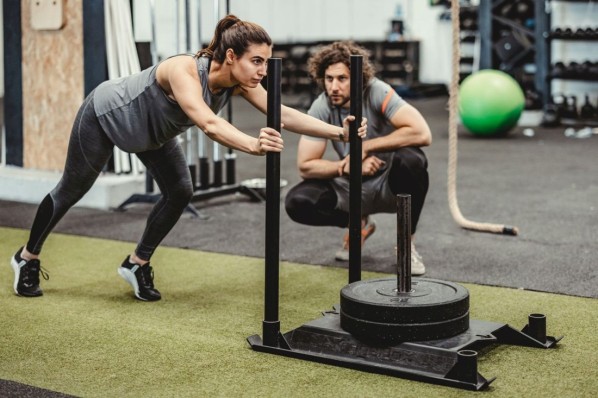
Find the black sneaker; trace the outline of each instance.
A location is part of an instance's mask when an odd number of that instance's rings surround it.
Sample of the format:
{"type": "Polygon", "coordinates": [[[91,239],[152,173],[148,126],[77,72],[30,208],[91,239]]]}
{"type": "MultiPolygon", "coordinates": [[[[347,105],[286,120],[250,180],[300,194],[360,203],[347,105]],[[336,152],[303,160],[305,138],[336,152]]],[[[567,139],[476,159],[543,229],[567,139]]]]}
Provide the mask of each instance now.
{"type": "Polygon", "coordinates": [[[23,249],[22,246],[11,259],[11,265],[15,274],[14,286],[14,290],[17,295],[27,297],[35,297],[42,296],[43,292],[39,285],[40,281],[39,276],[40,272],[45,280],[49,280],[49,274],[40,266],[40,261],[36,259],[27,261],[20,256],[23,249]]]}
{"type": "Polygon", "coordinates": [[[153,279],[154,279],[153,270],[149,263],[143,266],[129,262],[129,257],[127,256],[122,264],[118,269],[119,275],[129,283],[133,287],[135,295],[139,300],[148,301],[156,301],[161,299],[161,295],[159,291],[154,288],[153,279]]]}

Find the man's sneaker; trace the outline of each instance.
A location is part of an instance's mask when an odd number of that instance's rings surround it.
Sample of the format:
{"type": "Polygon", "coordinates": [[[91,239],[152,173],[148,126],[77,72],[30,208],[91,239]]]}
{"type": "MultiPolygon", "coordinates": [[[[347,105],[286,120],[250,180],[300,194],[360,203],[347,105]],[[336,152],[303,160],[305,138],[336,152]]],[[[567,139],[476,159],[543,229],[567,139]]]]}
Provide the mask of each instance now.
{"type": "Polygon", "coordinates": [[[417,251],[412,241],[411,246],[411,273],[413,276],[417,276],[425,274],[425,267],[421,256],[417,251]]]}
{"type": "Polygon", "coordinates": [[[127,256],[122,264],[118,269],[118,274],[133,287],[135,295],[139,300],[148,301],[156,301],[161,299],[161,295],[159,291],[154,288],[153,279],[154,279],[153,270],[149,263],[143,266],[129,262],[129,256],[127,256]]]}
{"type": "MultiPolygon", "coordinates": [[[[363,247],[364,242],[375,232],[376,228],[376,224],[372,221],[370,221],[369,217],[365,217],[362,221],[361,236],[361,246],[363,247]]],[[[335,259],[341,261],[349,261],[349,232],[347,232],[343,239],[343,246],[335,255],[335,259]]]]}
{"type": "Polygon", "coordinates": [[[36,259],[27,261],[20,256],[24,247],[21,247],[11,259],[11,265],[15,274],[14,285],[14,290],[17,295],[27,297],[35,297],[42,296],[43,292],[39,285],[40,283],[39,275],[41,272],[43,279],[48,280],[50,275],[40,266],[40,261],[36,259]]]}
{"type": "MultiPolygon", "coordinates": [[[[417,251],[413,242],[411,242],[411,276],[419,276],[425,274],[425,267],[421,255],[417,251]]],[[[397,253],[397,248],[395,245],[395,256],[397,253]]]]}

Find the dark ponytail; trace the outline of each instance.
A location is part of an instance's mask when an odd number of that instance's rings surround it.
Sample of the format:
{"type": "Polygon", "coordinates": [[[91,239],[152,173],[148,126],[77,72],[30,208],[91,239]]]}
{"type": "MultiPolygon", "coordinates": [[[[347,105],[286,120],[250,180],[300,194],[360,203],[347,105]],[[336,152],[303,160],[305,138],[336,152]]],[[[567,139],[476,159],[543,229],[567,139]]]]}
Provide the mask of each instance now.
{"type": "Polygon", "coordinates": [[[218,22],[214,35],[208,47],[199,51],[195,56],[208,56],[221,63],[224,62],[225,56],[227,49],[231,48],[237,56],[243,56],[250,44],[263,44],[272,45],[272,40],[266,31],[260,26],[254,23],[241,20],[234,15],[227,15],[218,22]]]}

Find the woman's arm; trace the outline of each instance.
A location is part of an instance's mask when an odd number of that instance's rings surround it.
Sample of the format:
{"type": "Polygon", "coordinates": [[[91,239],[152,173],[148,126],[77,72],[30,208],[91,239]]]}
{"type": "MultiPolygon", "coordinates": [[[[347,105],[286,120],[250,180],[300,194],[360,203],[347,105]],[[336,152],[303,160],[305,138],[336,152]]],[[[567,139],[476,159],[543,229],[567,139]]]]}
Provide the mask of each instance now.
{"type": "MultiPolygon", "coordinates": [[[[320,120],[292,108],[283,105],[281,111],[281,118],[286,130],[301,134],[334,140],[347,142],[349,139],[349,122],[354,121],[354,116],[348,116],[343,122],[343,128],[326,123],[320,120]]],[[[256,108],[265,114],[267,111],[267,92],[260,84],[256,87],[242,91],[241,95],[256,108]]],[[[363,118],[361,127],[358,130],[361,137],[365,136],[367,129],[367,120],[363,118]]]]}
{"type": "Polygon", "coordinates": [[[202,96],[202,87],[196,69],[195,60],[191,57],[176,57],[163,62],[158,68],[157,74],[160,85],[179,105],[187,115],[208,137],[221,144],[231,148],[255,155],[263,155],[269,151],[280,152],[283,148],[283,142],[278,131],[266,127],[261,129],[258,139],[242,132],[222,118],[216,115],[206,104],[202,96]]]}

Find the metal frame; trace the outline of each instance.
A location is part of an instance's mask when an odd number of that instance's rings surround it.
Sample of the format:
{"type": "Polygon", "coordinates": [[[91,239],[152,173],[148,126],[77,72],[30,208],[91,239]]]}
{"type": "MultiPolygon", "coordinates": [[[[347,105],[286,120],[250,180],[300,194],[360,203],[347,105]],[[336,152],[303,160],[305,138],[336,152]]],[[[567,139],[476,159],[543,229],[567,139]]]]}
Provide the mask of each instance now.
{"type": "MultiPolygon", "coordinates": [[[[540,348],[552,348],[561,339],[546,335],[546,317],[542,314],[529,315],[529,324],[520,332],[505,324],[474,320],[470,320],[468,329],[453,337],[433,341],[405,342],[390,346],[375,346],[364,343],[341,328],[341,312],[338,305],[318,318],[284,334],[280,333],[279,306],[279,285],[280,153],[267,152],[266,187],[265,276],[264,317],[262,324],[262,338],[258,335],[249,336],[247,340],[253,350],[278,355],[386,375],[476,391],[486,389],[495,378],[487,379],[477,372],[477,350],[493,344],[512,344],[540,348]]],[[[362,86],[361,57],[351,56],[351,111],[356,117],[350,128],[351,155],[350,224],[359,228],[350,228],[349,283],[361,280],[360,240],[355,244],[361,225],[361,190],[354,189],[356,185],[361,187],[361,155],[360,140],[356,134],[361,121],[361,100],[362,86]]],[[[270,58],[268,62],[267,94],[267,126],[279,130],[281,123],[281,58],[270,58]]],[[[397,255],[398,267],[398,294],[411,288],[410,273],[404,270],[411,264],[405,248],[410,247],[410,217],[398,214],[397,219],[401,233],[397,234],[398,245],[405,253],[397,255]]],[[[399,196],[399,212],[405,212],[411,201],[399,196]]]]}
{"type": "MultiPolygon", "coordinates": [[[[481,42],[480,57],[480,69],[489,69],[496,68],[493,56],[493,45],[492,41],[493,27],[493,21],[496,20],[503,24],[507,25],[514,29],[521,31],[528,36],[533,39],[534,62],[536,66],[536,71],[534,77],[534,88],[540,94],[542,101],[542,106],[544,106],[549,102],[550,94],[549,72],[550,56],[550,44],[548,40],[550,29],[550,20],[551,20],[549,0],[534,0],[534,12],[535,26],[532,32],[506,19],[493,15],[493,10],[507,0],[481,0],[478,8],[479,28],[481,42]]],[[[517,61],[526,54],[522,54],[521,56],[511,62],[512,63],[517,61]]]]}
{"type": "Polygon", "coordinates": [[[487,379],[478,372],[477,367],[478,352],[484,348],[498,344],[507,344],[525,346],[535,348],[553,348],[562,338],[542,335],[541,330],[545,331],[546,319],[542,314],[533,314],[529,319],[529,323],[521,332],[505,324],[475,320],[470,320],[470,327],[466,332],[450,338],[438,340],[402,343],[392,346],[381,347],[368,345],[356,339],[340,327],[340,310],[337,305],[332,311],[323,312],[323,316],[286,333],[270,337],[269,342],[263,341],[257,334],[247,338],[252,349],[256,351],[316,362],[373,373],[476,391],[486,389],[496,378],[487,379]]]}

